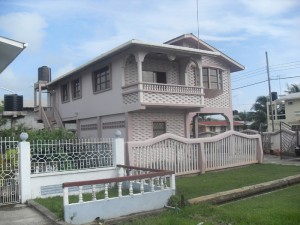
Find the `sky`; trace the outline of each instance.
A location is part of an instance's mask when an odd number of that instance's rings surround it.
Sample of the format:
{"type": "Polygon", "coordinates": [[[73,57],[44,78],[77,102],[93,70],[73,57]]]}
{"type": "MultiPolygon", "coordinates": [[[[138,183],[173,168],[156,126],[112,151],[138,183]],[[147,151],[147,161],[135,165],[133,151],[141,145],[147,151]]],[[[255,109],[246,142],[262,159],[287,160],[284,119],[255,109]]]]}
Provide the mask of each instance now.
{"type": "Polygon", "coordinates": [[[153,43],[161,43],[187,33],[199,34],[199,38],[218,49],[247,68],[242,72],[232,73],[232,87],[233,109],[240,111],[249,111],[258,96],[267,96],[269,92],[266,64],[266,51],[268,55],[271,91],[276,92],[280,95],[286,94],[287,85],[300,83],[300,0],[198,0],[198,21],[197,17],[197,0],[72,0],[0,0],[0,36],[13,39],[21,42],[28,43],[28,47],[0,74],[0,100],[9,92],[3,88],[11,90],[24,97],[24,106],[33,105],[33,86],[38,77],[38,68],[45,65],[51,67],[52,73],[52,80],[109,50],[132,39],[136,39],[153,43]]]}

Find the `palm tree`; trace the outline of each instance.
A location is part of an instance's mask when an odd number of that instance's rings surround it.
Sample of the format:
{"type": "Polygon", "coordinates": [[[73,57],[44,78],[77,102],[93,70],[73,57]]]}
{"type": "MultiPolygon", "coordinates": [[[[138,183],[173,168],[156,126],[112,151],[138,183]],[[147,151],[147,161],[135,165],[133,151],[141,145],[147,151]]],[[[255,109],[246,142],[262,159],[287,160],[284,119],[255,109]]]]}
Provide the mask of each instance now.
{"type": "Polygon", "coordinates": [[[251,125],[251,129],[259,130],[260,124],[266,124],[267,120],[267,105],[268,97],[266,96],[258,96],[255,103],[253,105],[251,109],[255,111],[253,117],[253,118],[255,122],[251,125]]]}
{"type": "Polygon", "coordinates": [[[290,84],[292,85],[287,85],[287,90],[285,92],[289,93],[288,94],[300,92],[300,84],[296,85],[298,84],[290,84]]]}

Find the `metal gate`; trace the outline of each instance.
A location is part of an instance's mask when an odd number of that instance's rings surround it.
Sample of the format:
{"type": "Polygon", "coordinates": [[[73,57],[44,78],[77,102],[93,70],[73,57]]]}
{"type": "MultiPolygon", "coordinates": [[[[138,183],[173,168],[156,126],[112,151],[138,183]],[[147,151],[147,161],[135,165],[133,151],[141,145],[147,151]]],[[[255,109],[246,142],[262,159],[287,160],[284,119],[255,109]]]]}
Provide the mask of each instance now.
{"type": "Polygon", "coordinates": [[[19,154],[18,146],[18,142],[11,138],[0,138],[0,206],[6,204],[14,204],[20,202],[19,189],[19,167],[18,152],[19,154]]]}
{"type": "Polygon", "coordinates": [[[281,158],[286,157],[294,157],[296,156],[295,152],[295,148],[297,145],[297,143],[299,132],[295,131],[293,131],[291,126],[283,122],[281,122],[280,125],[280,154],[281,158]]]}

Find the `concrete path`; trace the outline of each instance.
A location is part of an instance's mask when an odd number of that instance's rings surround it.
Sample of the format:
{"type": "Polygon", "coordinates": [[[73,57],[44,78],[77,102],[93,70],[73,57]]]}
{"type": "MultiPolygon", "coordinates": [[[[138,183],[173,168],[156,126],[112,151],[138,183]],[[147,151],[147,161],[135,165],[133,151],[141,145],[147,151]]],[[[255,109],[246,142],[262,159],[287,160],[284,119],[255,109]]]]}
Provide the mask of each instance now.
{"type": "Polygon", "coordinates": [[[15,205],[11,205],[1,206],[0,209],[0,225],[54,225],[57,223],[54,223],[40,213],[38,212],[34,209],[26,205],[21,204],[17,204],[15,205]]]}
{"type": "Polygon", "coordinates": [[[289,165],[293,165],[300,166],[300,157],[296,158],[291,158],[293,157],[280,159],[280,157],[279,156],[271,155],[264,155],[264,162],[262,163],[270,164],[274,164],[289,165]]]}

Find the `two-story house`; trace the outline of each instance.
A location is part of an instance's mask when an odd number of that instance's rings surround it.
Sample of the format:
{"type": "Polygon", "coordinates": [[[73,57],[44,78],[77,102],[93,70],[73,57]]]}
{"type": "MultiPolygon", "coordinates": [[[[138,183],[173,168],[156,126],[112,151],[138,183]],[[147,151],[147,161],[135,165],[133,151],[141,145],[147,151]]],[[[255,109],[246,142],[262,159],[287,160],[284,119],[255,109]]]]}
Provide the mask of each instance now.
{"type": "Polygon", "coordinates": [[[268,131],[271,132],[272,130],[272,122],[274,126],[274,131],[280,130],[280,122],[283,122],[289,125],[290,125],[293,130],[300,130],[300,93],[298,92],[299,93],[294,93],[285,95],[278,98],[272,99],[271,105],[269,101],[268,104],[267,111],[268,119],[267,117],[268,123],[268,131]],[[273,122],[272,119],[272,110],[273,112],[273,122]]]}
{"type": "Polygon", "coordinates": [[[131,40],[109,51],[52,81],[39,80],[35,85],[35,110],[37,119],[44,122],[47,127],[51,127],[54,122],[59,126],[67,126],[71,124],[76,127],[77,135],[81,137],[112,137],[116,129],[120,130],[127,141],[145,140],[167,132],[186,137],[191,136],[190,123],[197,125],[198,114],[222,114],[228,122],[229,129],[233,129],[233,123],[231,93],[231,73],[243,70],[243,66],[215,48],[209,45],[192,34],[186,34],[161,44],[150,43],[137,40],[131,40]],[[48,107],[42,107],[41,97],[44,90],[48,93],[48,107]]]}

